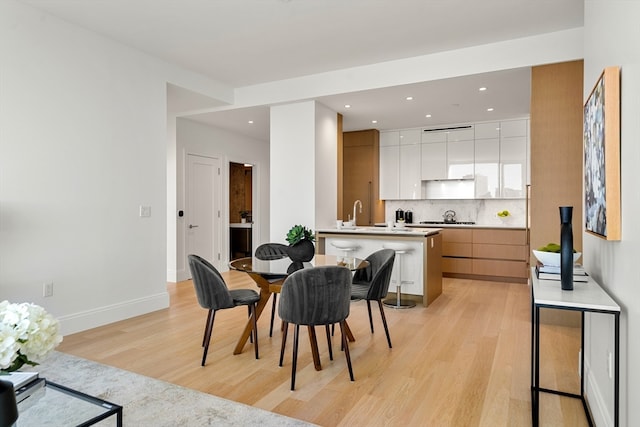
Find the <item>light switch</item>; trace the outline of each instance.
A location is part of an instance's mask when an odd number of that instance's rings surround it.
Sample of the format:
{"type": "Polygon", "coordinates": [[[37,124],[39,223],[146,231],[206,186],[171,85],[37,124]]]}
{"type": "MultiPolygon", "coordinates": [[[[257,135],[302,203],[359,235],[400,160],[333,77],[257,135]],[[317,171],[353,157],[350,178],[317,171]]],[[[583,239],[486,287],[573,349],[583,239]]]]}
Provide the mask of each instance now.
{"type": "Polygon", "coordinates": [[[139,216],[142,217],[150,217],[151,215],[151,207],[149,206],[140,205],[139,210],[139,216]]]}

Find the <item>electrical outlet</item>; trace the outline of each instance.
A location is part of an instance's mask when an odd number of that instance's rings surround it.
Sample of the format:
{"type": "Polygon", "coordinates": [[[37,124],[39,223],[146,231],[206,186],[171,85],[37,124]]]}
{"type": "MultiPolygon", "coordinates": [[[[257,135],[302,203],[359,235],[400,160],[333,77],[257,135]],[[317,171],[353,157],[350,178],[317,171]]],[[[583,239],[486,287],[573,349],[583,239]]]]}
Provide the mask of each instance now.
{"type": "Polygon", "coordinates": [[[53,282],[48,282],[43,284],[43,297],[52,297],[53,295],[53,282]]]}
{"type": "Polygon", "coordinates": [[[142,217],[150,217],[151,215],[151,206],[147,206],[141,205],[139,207],[139,216],[142,217]]]}

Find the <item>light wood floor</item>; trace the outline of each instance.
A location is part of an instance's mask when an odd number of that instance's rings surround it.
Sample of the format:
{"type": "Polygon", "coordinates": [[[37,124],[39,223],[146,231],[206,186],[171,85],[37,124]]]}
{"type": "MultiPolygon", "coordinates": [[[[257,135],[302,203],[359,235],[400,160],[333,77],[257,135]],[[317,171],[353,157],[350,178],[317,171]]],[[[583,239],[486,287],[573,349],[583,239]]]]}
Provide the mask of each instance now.
{"type": "MultiPolygon", "coordinates": [[[[243,354],[233,356],[233,349],[246,319],[246,309],[238,308],[218,312],[206,367],[200,367],[202,333],[207,312],[198,306],[191,281],[167,285],[172,300],[170,308],[66,337],[58,349],[64,352],[324,426],[531,426],[530,379],[530,320],[529,293],[527,285],[453,279],[445,279],[442,295],[427,309],[421,306],[407,310],[386,309],[394,349],[388,349],[377,307],[373,306],[375,333],[370,333],[365,302],[353,303],[348,321],[356,339],[350,346],[356,382],[350,382],[343,353],[339,351],[339,334],[333,337],[334,361],[329,360],[324,334],[319,329],[318,334],[323,370],[318,372],[313,369],[306,333],[301,334],[296,391],[289,391],[291,368],[291,332],[283,369],[277,366],[281,336],[278,327],[271,339],[268,335],[270,304],[259,321],[260,360],[255,360],[251,344],[247,343],[243,354]]],[[[570,327],[544,326],[542,330],[542,350],[541,385],[578,393],[577,365],[580,330],[570,327]]],[[[541,426],[587,426],[580,401],[541,393],[541,426]]],[[[244,273],[234,271],[223,274],[230,288],[256,287],[244,273]]]]}

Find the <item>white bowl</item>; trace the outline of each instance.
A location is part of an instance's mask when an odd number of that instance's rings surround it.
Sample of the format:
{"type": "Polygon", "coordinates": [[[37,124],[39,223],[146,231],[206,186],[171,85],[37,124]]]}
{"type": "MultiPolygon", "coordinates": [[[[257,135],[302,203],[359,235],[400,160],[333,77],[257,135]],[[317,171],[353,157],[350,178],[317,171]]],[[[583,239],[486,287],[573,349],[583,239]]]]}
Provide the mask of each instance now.
{"type": "MultiPolygon", "coordinates": [[[[543,251],[533,250],[534,255],[543,265],[552,266],[560,266],[560,253],[548,252],[543,251]]],[[[580,257],[582,252],[575,252],[573,255],[573,260],[574,264],[580,257]]]]}
{"type": "Polygon", "coordinates": [[[405,222],[396,222],[395,225],[396,228],[402,229],[406,228],[406,226],[405,222]]]}

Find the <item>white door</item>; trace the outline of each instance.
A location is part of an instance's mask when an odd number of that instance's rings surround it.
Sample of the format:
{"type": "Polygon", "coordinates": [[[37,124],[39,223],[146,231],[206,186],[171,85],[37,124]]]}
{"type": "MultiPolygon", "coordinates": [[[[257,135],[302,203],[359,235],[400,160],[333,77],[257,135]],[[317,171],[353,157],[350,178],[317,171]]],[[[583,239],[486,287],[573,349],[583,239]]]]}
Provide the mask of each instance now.
{"type": "Polygon", "coordinates": [[[221,246],[221,217],[220,212],[221,188],[220,159],[193,155],[188,155],[188,179],[187,188],[186,237],[187,254],[196,254],[211,262],[216,268],[220,269],[221,257],[220,250],[221,246]]]}

